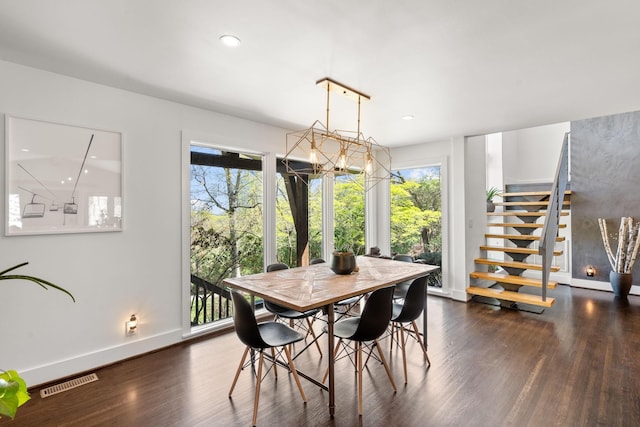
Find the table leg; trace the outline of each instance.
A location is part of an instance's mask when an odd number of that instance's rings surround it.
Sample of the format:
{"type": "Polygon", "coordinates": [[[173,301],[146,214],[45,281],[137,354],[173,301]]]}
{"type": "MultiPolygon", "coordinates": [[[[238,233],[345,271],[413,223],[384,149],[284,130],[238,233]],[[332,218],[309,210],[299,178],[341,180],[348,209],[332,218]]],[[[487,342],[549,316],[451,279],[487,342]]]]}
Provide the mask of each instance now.
{"type": "Polygon", "coordinates": [[[427,336],[427,316],[428,312],[427,307],[428,300],[427,299],[427,291],[425,288],[425,294],[424,296],[425,300],[423,310],[423,341],[424,346],[428,351],[427,336]]]}
{"type": "Polygon", "coordinates": [[[330,417],[334,418],[335,408],[334,367],[335,362],[334,357],[334,326],[335,316],[333,303],[326,306],[327,312],[327,317],[328,325],[327,329],[328,333],[328,353],[329,357],[328,366],[328,377],[329,407],[330,417]]]}

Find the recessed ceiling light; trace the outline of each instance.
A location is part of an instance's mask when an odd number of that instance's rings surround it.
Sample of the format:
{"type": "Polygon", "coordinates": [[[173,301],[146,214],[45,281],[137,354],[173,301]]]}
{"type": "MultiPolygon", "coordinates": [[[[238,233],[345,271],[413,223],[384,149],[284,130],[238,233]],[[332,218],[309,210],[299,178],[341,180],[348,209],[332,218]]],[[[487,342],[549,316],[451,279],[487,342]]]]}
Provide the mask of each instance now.
{"type": "Polygon", "coordinates": [[[241,42],[239,38],[236,36],[226,34],[228,35],[222,35],[219,39],[223,44],[229,47],[235,47],[239,46],[241,42]]]}
{"type": "Polygon", "coordinates": [[[406,115],[402,116],[402,119],[405,120],[413,120],[414,118],[414,116],[412,115],[406,115]]]}

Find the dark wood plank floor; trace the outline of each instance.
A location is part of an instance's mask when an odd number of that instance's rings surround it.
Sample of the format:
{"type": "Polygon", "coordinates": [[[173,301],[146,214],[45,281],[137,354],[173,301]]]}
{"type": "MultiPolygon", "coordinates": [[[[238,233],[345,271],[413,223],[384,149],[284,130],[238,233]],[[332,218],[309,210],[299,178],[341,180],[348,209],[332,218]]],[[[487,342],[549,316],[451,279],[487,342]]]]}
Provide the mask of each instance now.
{"type": "MultiPolygon", "coordinates": [[[[257,425],[271,426],[640,426],[640,297],[630,297],[627,305],[615,300],[611,293],[561,287],[551,292],[557,303],[541,315],[507,310],[476,303],[467,304],[429,296],[429,350],[432,366],[426,369],[416,345],[410,344],[408,385],[403,385],[401,354],[393,353],[391,363],[399,390],[394,395],[381,365],[372,364],[365,376],[365,416],[358,418],[355,376],[346,359],[338,363],[336,416],[333,420],[328,416],[328,394],[302,379],[308,399],[306,406],[301,400],[292,378],[281,369],[276,383],[270,375],[263,384],[257,425]]],[[[225,335],[176,346],[95,371],[101,380],[41,400],[38,390],[32,390],[32,400],[20,409],[15,421],[0,420],[0,426],[236,426],[251,425],[253,381],[248,372],[243,372],[231,400],[226,396],[243,347],[232,332],[225,335]]],[[[320,377],[327,362],[318,359],[316,350],[312,349],[299,358],[298,367],[320,377]]]]}

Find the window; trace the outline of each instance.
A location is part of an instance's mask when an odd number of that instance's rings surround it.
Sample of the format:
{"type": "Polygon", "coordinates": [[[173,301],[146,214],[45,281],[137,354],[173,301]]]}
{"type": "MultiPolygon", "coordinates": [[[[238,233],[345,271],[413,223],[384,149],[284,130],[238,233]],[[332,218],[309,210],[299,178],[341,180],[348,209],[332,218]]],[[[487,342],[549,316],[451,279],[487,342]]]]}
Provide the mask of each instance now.
{"type": "MultiPolygon", "coordinates": [[[[430,166],[428,167],[397,170],[392,172],[391,185],[391,248],[392,254],[409,254],[429,264],[442,266],[442,227],[440,166],[430,166]]],[[[434,287],[442,287],[442,274],[430,274],[428,285],[434,287]]]]}
{"type": "Polygon", "coordinates": [[[296,176],[279,173],[277,177],[276,206],[277,260],[293,267],[306,264],[310,258],[322,257],[322,178],[307,177],[306,183],[296,176]],[[300,210],[300,223],[296,224],[294,217],[296,210],[300,210]],[[298,253],[298,244],[306,246],[298,253]],[[291,198],[296,199],[296,195],[302,199],[291,202],[291,198]],[[298,236],[298,229],[303,234],[298,236]]]}
{"type": "Polygon", "coordinates": [[[336,175],[334,185],[334,234],[335,250],[342,251],[352,250],[356,255],[361,255],[365,253],[365,217],[364,174],[356,177],[352,177],[344,175],[336,175]]]}
{"type": "Polygon", "coordinates": [[[262,158],[258,155],[227,151],[205,146],[191,145],[190,182],[190,211],[191,221],[190,234],[191,310],[190,317],[192,326],[201,325],[230,317],[231,302],[229,293],[222,284],[224,278],[256,273],[263,270],[262,171],[262,158]]]}

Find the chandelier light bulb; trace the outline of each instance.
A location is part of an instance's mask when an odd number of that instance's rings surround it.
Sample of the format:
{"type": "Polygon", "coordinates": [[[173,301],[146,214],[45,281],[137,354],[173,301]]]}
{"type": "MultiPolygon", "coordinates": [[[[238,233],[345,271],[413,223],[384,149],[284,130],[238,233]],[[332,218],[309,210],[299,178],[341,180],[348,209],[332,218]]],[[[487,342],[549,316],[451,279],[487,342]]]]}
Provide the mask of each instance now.
{"type": "Polygon", "coordinates": [[[365,167],[365,171],[367,174],[371,174],[373,170],[373,164],[371,155],[368,153],[367,152],[366,159],[365,167]]]}
{"type": "Polygon", "coordinates": [[[314,140],[312,140],[311,145],[309,160],[309,162],[313,165],[317,164],[318,162],[318,158],[316,145],[314,140]]]}
{"type": "Polygon", "coordinates": [[[346,169],[347,164],[347,160],[346,151],[344,147],[342,147],[338,158],[337,165],[339,169],[346,169]]]}

